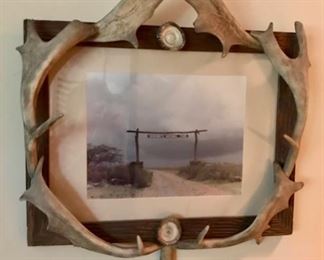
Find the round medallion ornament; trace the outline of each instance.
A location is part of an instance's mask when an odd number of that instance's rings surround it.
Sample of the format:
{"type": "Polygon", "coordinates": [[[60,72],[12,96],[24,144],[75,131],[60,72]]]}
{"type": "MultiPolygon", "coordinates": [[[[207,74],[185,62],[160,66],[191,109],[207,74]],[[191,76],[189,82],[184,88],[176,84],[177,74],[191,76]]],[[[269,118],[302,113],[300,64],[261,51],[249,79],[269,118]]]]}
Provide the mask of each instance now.
{"type": "Polygon", "coordinates": [[[174,244],[177,243],[181,236],[181,227],[179,221],[175,218],[170,217],[162,221],[160,227],[158,231],[158,240],[159,240],[161,244],[169,246],[174,244]]]}
{"type": "Polygon", "coordinates": [[[170,50],[175,51],[181,50],[184,46],[186,42],[185,35],[182,29],[176,24],[172,22],[167,22],[160,27],[157,34],[157,37],[162,48],[170,50]]]}

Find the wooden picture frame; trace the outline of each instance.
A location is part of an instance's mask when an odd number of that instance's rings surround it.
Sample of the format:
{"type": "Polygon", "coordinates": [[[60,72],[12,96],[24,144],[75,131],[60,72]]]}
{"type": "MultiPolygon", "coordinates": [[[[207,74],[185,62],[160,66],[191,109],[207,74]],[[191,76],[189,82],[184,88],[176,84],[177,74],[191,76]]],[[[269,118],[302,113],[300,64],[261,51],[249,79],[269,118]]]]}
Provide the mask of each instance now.
{"type": "MultiPolygon", "coordinates": [[[[109,242],[128,243],[134,242],[138,235],[146,242],[157,243],[156,234],[162,220],[148,220],[121,221],[82,223],[95,235],[109,242]]],[[[256,216],[244,216],[240,217],[226,217],[181,219],[182,236],[181,240],[195,239],[197,235],[208,224],[211,228],[205,238],[223,238],[231,236],[245,229],[252,223],[256,216]]],[[[285,162],[290,145],[281,137],[286,134],[291,136],[296,120],[296,110],[294,98],[284,79],[278,76],[278,96],[276,137],[275,160],[281,164],[285,162]]],[[[68,240],[55,233],[48,231],[47,226],[48,221],[46,216],[28,201],[27,210],[28,246],[53,245],[64,245],[71,244],[68,240]]],[[[222,44],[217,38],[209,34],[197,34],[193,28],[182,28],[186,35],[186,44],[181,51],[222,51],[222,44]]],[[[289,202],[289,208],[282,211],[273,218],[270,223],[271,228],[263,234],[267,236],[288,235],[293,232],[293,196],[289,202]]],[[[141,26],[137,32],[140,49],[162,50],[156,37],[159,26],[141,26]]],[[[50,40],[58,34],[68,23],[63,21],[34,21],[36,30],[42,40],[46,41],[50,40]]],[[[281,48],[288,57],[296,58],[299,52],[297,37],[295,33],[276,32],[275,36],[281,48]]],[[[37,104],[37,122],[40,124],[49,118],[49,101],[48,80],[45,80],[40,92],[37,104]]],[[[43,177],[49,185],[49,167],[48,163],[49,137],[47,133],[39,138],[38,150],[44,153],[45,161],[43,169],[43,177]]],[[[117,42],[101,43],[89,41],[83,41],[77,46],[99,47],[132,48],[131,44],[124,42],[117,42]]],[[[261,51],[242,46],[233,46],[230,52],[245,53],[262,53],[261,51]]],[[[30,187],[30,177],[26,173],[26,189],[30,187]]],[[[27,20],[24,24],[24,38],[27,39],[27,20]]],[[[295,179],[292,173],[291,180],[295,179]]]]}

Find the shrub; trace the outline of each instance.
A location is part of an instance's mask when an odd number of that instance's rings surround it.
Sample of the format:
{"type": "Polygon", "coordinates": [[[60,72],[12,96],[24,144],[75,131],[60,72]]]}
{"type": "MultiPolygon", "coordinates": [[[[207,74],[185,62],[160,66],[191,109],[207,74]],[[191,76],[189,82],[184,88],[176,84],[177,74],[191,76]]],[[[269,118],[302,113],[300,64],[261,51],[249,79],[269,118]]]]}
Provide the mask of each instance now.
{"type": "Polygon", "coordinates": [[[206,163],[204,162],[197,161],[191,162],[188,166],[180,168],[178,175],[186,179],[198,181],[223,181],[230,182],[241,181],[242,169],[242,165],[230,163],[206,163]]]}

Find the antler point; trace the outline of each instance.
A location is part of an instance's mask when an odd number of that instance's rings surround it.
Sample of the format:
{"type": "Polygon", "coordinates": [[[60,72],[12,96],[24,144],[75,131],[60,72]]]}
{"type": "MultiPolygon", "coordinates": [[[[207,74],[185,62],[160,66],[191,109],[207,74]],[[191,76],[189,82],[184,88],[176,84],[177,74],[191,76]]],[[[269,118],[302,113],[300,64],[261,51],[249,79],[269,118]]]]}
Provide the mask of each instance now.
{"type": "Polygon", "coordinates": [[[140,236],[138,234],[136,238],[137,242],[137,247],[140,252],[143,252],[144,250],[144,245],[142,240],[140,236]]]}
{"type": "Polygon", "coordinates": [[[210,227],[208,224],[199,234],[197,240],[198,245],[200,245],[203,241],[207,234],[210,228],[210,227]]]}

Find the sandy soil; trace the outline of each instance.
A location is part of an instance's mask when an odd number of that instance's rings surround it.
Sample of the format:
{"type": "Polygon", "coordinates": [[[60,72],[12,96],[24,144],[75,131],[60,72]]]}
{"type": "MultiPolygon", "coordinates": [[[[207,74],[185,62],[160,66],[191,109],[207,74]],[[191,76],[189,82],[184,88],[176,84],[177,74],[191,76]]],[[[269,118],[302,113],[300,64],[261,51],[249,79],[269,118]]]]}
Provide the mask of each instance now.
{"type": "Polygon", "coordinates": [[[142,189],[136,189],[130,185],[118,186],[111,185],[106,183],[98,186],[88,185],[88,198],[118,198],[141,197],[154,197],[177,196],[192,196],[215,195],[231,195],[240,194],[241,186],[240,182],[216,184],[214,182],[213,184],[197,182],[184,179],[176,175],[174,171],[154,170],[153,173],[152,185],[150,187],[142,189]]]}

